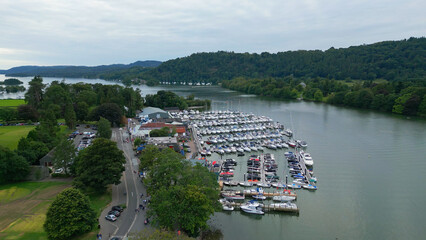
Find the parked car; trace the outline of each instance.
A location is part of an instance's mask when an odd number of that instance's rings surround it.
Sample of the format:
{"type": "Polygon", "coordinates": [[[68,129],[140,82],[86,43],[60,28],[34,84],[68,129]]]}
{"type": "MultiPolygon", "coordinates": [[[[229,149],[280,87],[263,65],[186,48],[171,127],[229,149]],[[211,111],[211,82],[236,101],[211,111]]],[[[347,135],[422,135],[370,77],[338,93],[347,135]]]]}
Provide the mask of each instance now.
{"type": "Polygon", "coordinates": [[[124,209],[120,206],[114,206],[110,209],[112,210],[122,212],[124,209]]]}
{"type": "Polygon", "coordinates": [[[121,240],[121,238],[117,237],[113,237],[109,240],[121,240]]]}
{"type": "Polygon", "coordinates": [[[117,217],[119,217],[121,214],[121,212],[116,210],[112,210],[108,212],[108,215],[113,215],[117,217]]]}
{"type": "Polygon", "coordinates": [[[104,218],[109,221],[114,222],[117,220],[117,217],[113,215],[108,215],[104,218]]]}
{"type": "Polygon", "coordinates": [[[63,172],[63,168],[60,168],[56,169],[54,173],[59,174],[63,172]]]}

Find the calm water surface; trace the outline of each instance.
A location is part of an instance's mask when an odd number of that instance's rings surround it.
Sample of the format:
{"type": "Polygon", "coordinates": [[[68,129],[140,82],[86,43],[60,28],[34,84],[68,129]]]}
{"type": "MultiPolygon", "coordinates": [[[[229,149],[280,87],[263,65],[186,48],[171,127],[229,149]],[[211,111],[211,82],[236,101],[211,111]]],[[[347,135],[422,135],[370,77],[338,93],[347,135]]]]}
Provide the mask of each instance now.
{"type": "MultiPolygon", "coordinates": [[[[159,90],[171,90],[182,96],[193,94],[197,97],[212,99],[212,110],[233,109],[268,116],[290,128],[295,132],[295,136],[308,142],[307,152],[311,153],[315,162],[314,171],[319,180],[318,185],[319,189],[314,193],[299,189],[297,203],[300,209],[300,215],[278,214],[267,214],[263,216],[251,216],[235,211],[231,213],[216,213],[209,224],[221,230],[225,239],[425,239],[426,233],[425,223],[426,209],[426,122],[421,120],[406,119],[386,114],[337,107],[319,103],[274,101],[230,91],[219,87],[156,87],[138,86],[142,91],[143,95],[155,93],[159,90]]],[[[66,79],[70,83],[82,81],[95,83],[114,84],[103,80],[66,79]]],[[[283,154],[276,151],[276,159],[284,166],[283,154]]],[[[47,83],[55,78],[44,78],[47,83]]],[[[28,81],[32,78],[18,78],[28,81]]],[[[4,76],[0,75],[0,81],[4,76]]]]}

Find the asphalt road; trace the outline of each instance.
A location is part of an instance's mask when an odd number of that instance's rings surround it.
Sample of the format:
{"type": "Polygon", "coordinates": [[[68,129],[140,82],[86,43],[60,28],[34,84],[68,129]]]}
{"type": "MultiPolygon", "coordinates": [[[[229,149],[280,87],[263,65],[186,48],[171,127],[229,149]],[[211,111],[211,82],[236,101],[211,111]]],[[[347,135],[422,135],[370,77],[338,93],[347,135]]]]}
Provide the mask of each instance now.
{"type": "Polygon", "coordinates": [[[112,201],[110,206],[109,206],[102,212],[100,222],[101,229],[100,233],[102,233],[104,240],[114,236],[122,237],[126,236],[131,232],[139,232],[148,226],[143,225],[146,217],[146,211],[135,211],[139,206],[139,205],[146,196],[146,191],[137,173],[139,161],[134,155],[131,142],[124,142],[129,136],[125,129],[121,130],[114,128],[112,135],[112,140],[117,142],[118,148],[122,150],[126,159],[125,169],[121,179],[121,183],[112,187],[112,201]],[[126,204],[126,208],[116,222],[110,222],[105,220],[105,217],[113,205],[126,204]],[[140,194],[143,192],[144,196],[141,200],[140,194]]]}

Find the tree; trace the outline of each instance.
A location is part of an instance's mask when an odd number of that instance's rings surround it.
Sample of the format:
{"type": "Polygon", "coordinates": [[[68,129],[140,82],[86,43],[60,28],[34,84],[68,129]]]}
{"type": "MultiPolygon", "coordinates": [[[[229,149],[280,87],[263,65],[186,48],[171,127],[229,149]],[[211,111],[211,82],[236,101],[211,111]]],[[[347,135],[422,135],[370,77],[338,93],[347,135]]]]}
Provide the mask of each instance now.
{"type": "Polygon", "coordinates": [[[82,121],[88,120],[87,119],[89,112],[89,107],[87,103],[85,102],[79,102],[76,104],[76,108],[75,111],[77,120],[82,121]]]}
{"type": "Polygon", "coordinates": [[[209,202],[209,200],[206,195],[202,193],[201,189],[197,186],[191,185],[186,186],[173,186],[168,188],[162,187],[153,195],[150,204],[150,211],[155,211],[155,218],[161,226],[165,227],[171,230],[178,229],[183,229],[190,236],[197,236],[200,229],[205,229],[207,226],[207,221],[214,212],[214,209],[209,202]]]}
{"type": "Polygon", "coordinates": [[[105,103],[95,108],[91,113],[91,119],[95,121],[99,121],[100,117],[104,117],[105,118],[113,124],[118,126],[121,122],[122,116],[122,112],[119,106],[115,103],[105,103]]]}
{"type": "Polygon", "coordinates": [[[30,120],[34,122],[38,120],[38,113],[36,109],[32,106],[27,104],[23,104],[23,105],[18,106],[17,110],[18,112],[18,118],[24,120],[30,120]]]}
{"type": "Polygon", "coordinates": [[[25,100],[27,104],[37,109],[39,108],[43,99],[43,90],[45,86],[43,83],[43,79],[39,76],[35,76],[29,83],[29,87],[30,86],[28,90],[25,94],[25,100]]]}
{"type": "Polygon", "coordinates": [[[315,92],[314,97],[314,101],[318,102],[322,101],[323,97],[323,94],[321,90],[319,89],[315,92]]]}
{"type": "Polygon", "coordinates": [[[98,129],[96,134],[98,138],[99,137],[109,139],[111,138],[112,132],[111,127],[111,123],[106,119],[102,117],[100,117],[100,119],[98,122],[98,129]]]}
{"type": "Polygon", "coordinates": [[[4,183],[21,181],[25,180],[28,175],[30,171],[28,162],[22,157],[18,155],[14,152],[0,145],[0,184],[4,184],[4,183]]]}
{"type": "Polygon", "coordinates": [[[87,196],[86,196],[77,189],[73,188],[68,188],[58,194],[47,211],[45,222],[43,226],[50,240],[57,240],[68,239],[86,232],[90,231],[96,222],[96,214],[90,206],[90,201],[87,196]]]}
{"type": "Polygon", "coordinates": [[[64,113],[65,122],[69,129],[74,129],[76,124],[76,114],[75,112],[72,104],[67,104],[65,108],[65,115],[64,113]]]}
{"type": "Polygon", "coordinates": [[[170,136],[170,128],[166,127],[164,127],[160,129],[155,129],[150,131],[149,135],[151,136],[149,137],[163,137],[170,136]]]}
{"type": "Polygon", "coordinates": [[[70,141],[63,137],[57,146],[54,152],[53,159],[52,161],[55,168],[63,168],[66,175],[67,174],[69,169],[73,163],[76,156],[76,151],[77,151],[74,145],[73,141],[70,141]]]}
{"type": "Polygon", "coordinates": [[[5,107],[7,108],[0,108],[0,119],[4,120],[4,121],[8,122],[16,119],[18,113],[17,113],[16,109],[5,107]]]}
{"type": "Polygon", "coordinates": [[[119,184],[122,172],[124,171],[125,158],[122,151],[118,149],[116,143],[110,140],[104,138],[100,138],[94,140],[92,145],[81,151],[76,159],[75,164],[76,177],[73,183],[76,187],[84,189],[85,188],[90,188],[99,192],[104,192],[108,184],[119,184]]]}
{"type": "Polygon", "coordinates": [[[29,164],[35,165],[39,165],[39,160],[49,152],[49,148],[42,142],[38,141],[34,141],[30,139],[22,137],[18,142],[18,146],[16,150],[17,154],[23,157],[27,160],[29,164]]]}

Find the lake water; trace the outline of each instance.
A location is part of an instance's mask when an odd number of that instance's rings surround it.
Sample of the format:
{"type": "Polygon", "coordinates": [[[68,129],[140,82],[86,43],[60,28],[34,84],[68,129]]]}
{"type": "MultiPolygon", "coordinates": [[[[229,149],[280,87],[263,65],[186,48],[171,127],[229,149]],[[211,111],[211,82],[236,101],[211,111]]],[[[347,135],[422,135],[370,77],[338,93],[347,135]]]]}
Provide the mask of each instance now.
{"type": "MultiPolygon", "coordinates": [[[[182,96],[193,94],[197,97],[212,99],[212,110],[221,110],[230,109],[267,116],[293,130],[296,137],[307,141],[309,145],[307,151],[313,156],[315,163],[314,169],[318,182],[318,189],[315,193],[299,189],[297,203],[300,210],[300,215],[280,214],[266,214],[262,216],[251,216],[235,211],[231,213],[216,213],[209,224],[221,230],[225,239],[425,239],[426,189],[424,183],[426,179],[426,122],[422,120],[409,119],[382,113],[344,108],[318,103],[293,101],[289,102],[270,100],[250,95],[242,94],[215,86],[205,87],[176,87],[166,86],[156,87],[138,86],[144,95],[155,93],[159,90],[171,90],[182,96]]],[[[70,83],[82,81],[93,83],[116,84],[105,80],[65,79],[70,83]]],[[[275,155],[278,161],[285,161],[280,152],[275,155]]],[[[56,78],[44,78],[45,82],[51,82],[56,78]]],[[[32,78],[18,78],[24,81],[32,78]]]]}

